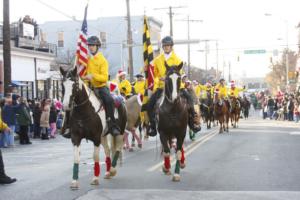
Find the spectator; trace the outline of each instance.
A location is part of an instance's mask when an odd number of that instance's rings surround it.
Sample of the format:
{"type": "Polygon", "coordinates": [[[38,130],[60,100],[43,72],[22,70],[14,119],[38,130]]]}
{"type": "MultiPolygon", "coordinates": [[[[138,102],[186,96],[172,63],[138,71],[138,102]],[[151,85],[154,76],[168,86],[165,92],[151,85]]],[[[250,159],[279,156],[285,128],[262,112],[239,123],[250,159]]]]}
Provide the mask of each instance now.
{"type": "Polygon", "coordinates": [[[274,110],[275,103],[273,98],[270,96],[269,95],[267,102],[268,111],[268,115],[270,118],[271,119],[272,119],[274,110]]]}
{"type": "Polygon", "coordinates": [[[2,139],[3,145],[4,147],[13,146],[14,144],[14,135],[16,123],[16,110],[17,106],[13,106],[11,97],[7,97],[5,100],[5,104],[2,110],[2,116],[3,122],[7,124],[10,129],[10,132],[4,132],[2,135],[2,139]]]}
{"type": "Polygon", "coordinates": [[[40,125],[41,113],[42,113],[41,109],[40,104],[41,103],[37,102],[34,107],[33,111],[33,115],[34,131],[34,136],[32,137],[36,138],[40,138],[40,132],[41,134],[40,125]]]}
{"type": "Polygon", "coordinates": [[[55,138],[56,130],[57,113],[57,112],[56,108],[54,104],[52,104],[50,108],[50,116],[49,120],[51,132],[50,134],[50,138],[55,138]]]}
{"type": "Polygon", "coordinates": [[[42,111],[40,120],[41,134],[41,139],[46,140],[44,139],[49,139],[49,132],[48,134],[49,124],[50,108],[50,102],[52,102],[48,99],[43,99],[42,103],[41,104],[41,111],[42,111]]]}
{"type": "Polygon", "coordinates": [[[300,118],[299,105],[297,101],[295,99],[294,108],[294,120],[297,124],[298,123],[300,118]]]}
{"type": "Polygon", "coordinates": [[[18,124],[20,127],[20,144],[32,144],[29,139],[28,133],[28,129],[30,124],[31,118],[30,119],[29,109],[26,101],[22,96],[20,99],[20,103],[18,107],[17,108],[17,120],[18,124]]]}

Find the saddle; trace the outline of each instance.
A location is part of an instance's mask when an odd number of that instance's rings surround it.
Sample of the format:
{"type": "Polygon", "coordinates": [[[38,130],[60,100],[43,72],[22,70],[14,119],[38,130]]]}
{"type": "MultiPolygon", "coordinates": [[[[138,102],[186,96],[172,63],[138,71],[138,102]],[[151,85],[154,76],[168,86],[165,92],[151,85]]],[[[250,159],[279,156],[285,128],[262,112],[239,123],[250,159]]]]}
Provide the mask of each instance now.
{"type": "Polygon", "coordinates": [[[119,108],[122,103],[125,103],[124,97],[120,95],[117,95],[113,93],[111,95],[114,101],[114,104],[115,108],[119,108]]]}

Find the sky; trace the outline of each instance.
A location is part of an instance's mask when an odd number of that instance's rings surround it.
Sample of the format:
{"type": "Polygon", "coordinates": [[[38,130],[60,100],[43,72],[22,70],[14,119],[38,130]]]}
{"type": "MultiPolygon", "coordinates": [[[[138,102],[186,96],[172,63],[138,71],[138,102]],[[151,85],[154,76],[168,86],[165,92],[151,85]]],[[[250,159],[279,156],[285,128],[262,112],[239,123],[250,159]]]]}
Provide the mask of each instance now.
{"type": "MultiPolygon", "coordinates": [[[[298,34],[298,30],[296,27],[300,21],[300,0],[295,0],[202,0],[130,0],[131,15],[142,15],[145,13],[149,16],[153,16],[163,22],[162,36],[169,35],[169,18],[166,10],[155,8],[163,8],[171,6],[183,8],[174,9],[173,25],[174,27],[174,39],[187,39],[187,21],[179,21],[187,18],[188,14],[192,20],[201,20],[204,22],[190,22],[190,38],[194,39],[207,40],[218,40],[218,61],[217,63],[216,42],[212,41],[208,43],[209,50],[207,62],[207,68],[216,67],[218,62],[218,68],[226,71],[225,75],[228,76],[229,66],[230,63],[233,78],[250,77],[263,77],[269,70],[270,62],[270,57],[274,55],[272,53],[275,49],[282,51],[288,43],[289,48],[297,52],[298,34]],[[243,52],[247,49],[262,49],[267,50],[265,54],[248,55],[243,52]],[[265,12],[271,14],[271,16],[265,16],[265,12]]],[[[70,20],[70,16],[75,16],[80,21],[83,17],[83,8],[88,0],[10,0],[10,22],[15,21],[27,14],[36,19],[38,23],[44,23],[45,21],[64,20],[70,20]],[[43,2],[53,7],[52,9],[44,5],[43,2]],[[55,10],[56,9],[63,12],[63,14],[55,10]]],[[[108,1],[98,0],[89,0],[88,19],[95,19],[108,16],[126,16],[126,0],[112,0],[108,1]]],[[[191,45],[191,64],[204,69],[206,68],[205,62],[204,43],[191,45]]],[[[187,61],[187,45],[175,45],[175,51],[183,60],[187,61]]],[[[279,59],[281,55],[273,57],[273,60],[279,59]]],[[[2,10],[3,0],[1,0],[0,10],[2,10]]],[[[0,21],[4,21],[1,14],[0,21]]]]}

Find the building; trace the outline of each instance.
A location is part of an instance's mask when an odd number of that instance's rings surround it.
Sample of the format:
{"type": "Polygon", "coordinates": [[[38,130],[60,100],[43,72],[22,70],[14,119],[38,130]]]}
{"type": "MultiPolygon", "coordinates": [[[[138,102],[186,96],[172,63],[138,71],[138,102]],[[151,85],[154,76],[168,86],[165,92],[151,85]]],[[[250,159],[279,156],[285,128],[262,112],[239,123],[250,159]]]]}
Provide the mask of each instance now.
{"type": "MultiPolygon", "coordinates": [[[[125,17],[106,17],[93,20],[88,20],[88,36],[97,35],[101,40],[102,44],[102,48],[101,50],[108,61],[110,66],[110,75],[114,78],[119,69],[128,70],[128,58],[127,35],[127,21],[125,17]]],[[[41,25],[42,33],[44,39],[52,43],[56,43],[58,47],[57,52],[57,60],[61,63],[71,63],[74,59],[77,46],[77,42],[82,22],[80,21],[70,21],[53,21],[47,22],[41,25]]],[[[140,73],[143,67],[143,26],[144,16],[132,16],[131,21],[133,44],[133,75],[140,73]]],[[[161,31],[162,23],[149,16],[148,21],[150,32],[151,42],[158,44],[161,39],[161,31]]],[[[153,49],[158,49],[157,45],[153,49]]]]}
{"type": "MultiPolygon", "coordinates": [[[[50,75],[50,67],[56,56],[56,45],[50,44],[43,40],[40,40],[38,26],[33,19],[28,16],[26,16],[17,22],[11,24],[11,78],[12,82],[11,85],[14,89],[14,91],[29,99],[37,98],[54,97],[49,92],[53,85],[57,87],[58,83],[52,83],[50,75]]],[[[4,81],[3,62],[3,38],[2,34],[0,36],[0,81],[4,81]]],[[[1,83],[0,90],[1,97],[3,94],[3,85],[1,83]]],[[[4,28],[0,25],[1,33],[4,28]]]]}

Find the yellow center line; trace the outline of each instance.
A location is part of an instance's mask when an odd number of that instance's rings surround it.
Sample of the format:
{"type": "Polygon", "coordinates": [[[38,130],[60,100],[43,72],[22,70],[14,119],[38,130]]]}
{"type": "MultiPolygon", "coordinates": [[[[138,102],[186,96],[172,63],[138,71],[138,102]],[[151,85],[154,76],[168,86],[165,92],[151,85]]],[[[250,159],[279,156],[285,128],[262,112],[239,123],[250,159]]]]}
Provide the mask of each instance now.
{"type": "MultiPolygon", "coordinates": [[[[201,145],[205,143],[205,142],[209,140],[213,137],[218,134],[218,130],[212,130],[211,133],[205,135],[199,138],[191,144],[186,147],[185,150],[185,157],[187,157],[189,155],[201,145]]],[[[162,161],[157,164],[147,169],[148,172],[152,172],[157,170],[161,168],[164,163],[164,161],[162,161]]],[[[176,161],[176,159],[172,156],[171,158],[170,156],[171,165],[174,165],[176,161]]]]}

